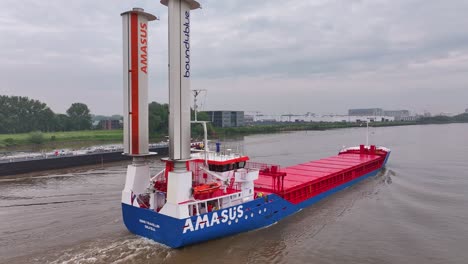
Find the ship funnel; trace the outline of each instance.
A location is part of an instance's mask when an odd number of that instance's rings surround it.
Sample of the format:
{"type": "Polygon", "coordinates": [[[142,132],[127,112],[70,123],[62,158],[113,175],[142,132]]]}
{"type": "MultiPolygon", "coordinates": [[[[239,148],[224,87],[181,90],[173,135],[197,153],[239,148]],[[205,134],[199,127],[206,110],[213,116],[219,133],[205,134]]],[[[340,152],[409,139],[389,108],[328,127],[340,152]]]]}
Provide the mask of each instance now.
{"type": "Polygon", "coordinates": [[[124,154],[136,156],[149,154],[148,137],[148,22],[157,19],[154,15],[147,13],[141,8],[134,8],[133,10],[122,13],[123,23],[123,67],[124,107],[124,154]]]}
{"type": "Polygon", "coordinates": [[[197,1],[191,0],[161,0],[161,4],[168,6],[169,47],[169,110],[170,114],[169,121],[169,136],[170,140],[169,151],[169,159],[173,161],[190,159],[190,96],[191,92],[190,87],[190,77],[191,73],[190,64],[190,54],[191,50],[190,43],[190,10],[201,8],[197,1]]]}

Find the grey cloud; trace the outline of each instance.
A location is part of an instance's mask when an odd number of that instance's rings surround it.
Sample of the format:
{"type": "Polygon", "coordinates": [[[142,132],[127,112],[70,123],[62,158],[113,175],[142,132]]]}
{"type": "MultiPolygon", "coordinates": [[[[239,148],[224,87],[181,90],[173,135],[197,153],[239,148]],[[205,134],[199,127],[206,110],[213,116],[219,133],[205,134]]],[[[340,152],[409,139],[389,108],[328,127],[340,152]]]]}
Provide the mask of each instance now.
{"type": "MultiPolygon", "coordinates": [[[[216,27],[216,33],[210,27],[204,37],[203,24],[199,33],[210,43],[216,43],[218,50],[212,51],[209,57],[211,63],[200,65],[200,76],[251,74],[277,74],[283,72],[287,75],[291,74],[285,69],[300,69],[294,74],[302,75],[313,74],[321,71],[334,73],[349,68],[350,62],[362,62],[374,68],[380,65],[407,63],[440,54],[447,55],[451,50],[467,47],[466,30],[454,26],[463,24],[460,20],[467,22],[460,7],[468,6],[461,2],[448,4],[439,2],[417,1],[333,1],[313,7],[313,1],[302,1],[304,6],[299,9],[292,4],[282,4],[282,1],[255,1],[258,6],[237,14],[232,11],[223,21],[223,27],[216,27]],[[437,13],[441,5],[446,8],[446,15],[437,13]]],[[[198,49],[205,51],[194,54],[195,62],[198,56],[206,56],[206,50],[213,47],[202,46],[198,49]]],[[[214,24],[218,17],[205,19],[205,24],[214,24]]]]}
{"type": "MultiPolygon", "coordinates": [[[[347,107],[367,106],[365,102],[379,100],[382,104],[409,107],[419,111],[432,107],[436,111],[454,111],[468,107],[457,98],[466,94],[465,84],[468,80],[463,74],[468,69],[466,61],[459,59],[468,56],[467,1],[375,0],[258,1],[246,0],[201,1],[203,8],[192,13],[192,87],[210,89],[207,108],[215,108],[227,104],[225,98],[237,98],[232,107],[238,109],[252,109],[268,111],[310,111],[345,112],[347,107]],[[443,95],[438,86],[450,86],[450,94],[443,95]],[[398,94],[412,96],[408,99],[398,99],[398,94]],[[249,93],[247,98],[239,97],[240,92],[249,93]],[[345,103],[341,95],[354,103],[345,103]],[[380,99],[385,96],[389,101],[380,99]]],[[[119,13],[139,5],[162,19],[150,25],[150,99],[165,102],[167,97],[167,10],[156,1],[93,1],[89,0],[71,1],[15,1],[3,0],[0,5],[3,11],[0,17],[0,94],[28,95],[46,101],[56,112],[63,112],[72,102],[79,100],[89,104],[94,112],[108,114],[121,112],[121,20],[119,13]]]]}

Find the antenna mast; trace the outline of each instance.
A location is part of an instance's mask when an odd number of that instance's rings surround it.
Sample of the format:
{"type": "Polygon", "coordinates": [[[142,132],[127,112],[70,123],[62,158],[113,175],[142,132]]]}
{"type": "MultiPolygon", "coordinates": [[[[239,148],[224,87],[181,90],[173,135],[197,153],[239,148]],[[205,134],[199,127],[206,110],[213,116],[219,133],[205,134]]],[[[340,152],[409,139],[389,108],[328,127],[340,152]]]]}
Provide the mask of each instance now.
{"type": "Polygon", "coordinates": [[[366,120],[367,127],[366,130],[367,130],[366,133],[366,146],[369,146],[369,120],[366,120]]]}
{"type": "Polygon", "coordinates": [[[198,107],[197,100],[198,95],[202,92],[206,92],[208,90],[204,89],[193,89],[192,92],[194,96],[194,121],[198,121],[197,118],[198,107]]]}

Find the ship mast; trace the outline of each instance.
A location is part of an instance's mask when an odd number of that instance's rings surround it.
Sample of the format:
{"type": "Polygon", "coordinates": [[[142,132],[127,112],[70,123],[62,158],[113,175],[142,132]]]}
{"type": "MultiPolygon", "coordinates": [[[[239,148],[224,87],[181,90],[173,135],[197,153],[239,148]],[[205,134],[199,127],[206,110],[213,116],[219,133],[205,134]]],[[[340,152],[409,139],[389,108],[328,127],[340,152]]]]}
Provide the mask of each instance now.
{"type": "Polygon", "coordinates": [[[196,89],[192,90],[194,97],[194,121],[191,122],[195,124],[197,123],[202,125],[203,126],[204,134],[204,142],[203,140],[204,148],[204,162],[205,166],[208,166],[208,151],[209,151],[207,135],[207,121],[198,121],[197,118],[198,107],[197,102],[197,98],[200,93],[204,91],[204,92],[208,91],[205,89],[196,89]]]}
{"type": "Polygon", "coordinates": [[[194,96],[194,120],[196,123],[197,119],[198,107],[197,100],[198,94],[199,96],[201,92],[205,92],[208,90],[204,89],[193,89],[192,92],[194,96]]]}
{"type": "Polygon", "coordinates": [[[367,118],[366,123],[366,146],[369,146],[369,121],[367,118]]]}

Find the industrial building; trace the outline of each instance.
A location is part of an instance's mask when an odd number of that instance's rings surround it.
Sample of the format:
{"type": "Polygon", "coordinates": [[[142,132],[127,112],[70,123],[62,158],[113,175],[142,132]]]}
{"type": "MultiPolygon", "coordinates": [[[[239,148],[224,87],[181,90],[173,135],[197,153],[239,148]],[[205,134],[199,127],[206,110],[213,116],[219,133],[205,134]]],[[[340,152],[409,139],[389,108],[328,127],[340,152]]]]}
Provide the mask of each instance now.
{"type": "Polygon", "coordinates": [[[351,116],[384,116],[384,112],[383,109],[379,108],[367,108],[365,109],[349,109],[348,111],[348,115],[351,116]]]}
{"type": "Polygon", "coordinates": [[[395,121],[395,118],[390,116],[350,116],[346,115],[326,114],[323,115],[319,114],[309,115],[311,114],[297,115],[290,114],[282,115],[274,115],[256,114],[249,117],[253,119],[253,123],[261,123],[266,124],[280,122],[296,122],[294,123],[303,122],[362,122],[366,120],[373,122],[384,122],[395,121]]]}
{"type": "Polygon", "coordinates": [[[384,115],[388,116],[401,117],[405,117],[410,115],[410,114],[409,110],[384,110],[384,115]]]}
{"type": "Polygon", "coordinates": [[[348,111],[348,115],[351,116],[368,116],[373,117],[371,116],[382,117],[392,117],[396,121],[402,121],[409,120],[410,118],[410,111],[408,110],[384,110],[380,108],[368,108],[364,109],[349,109],[348,111]]]}
{"type": "Polygon", "coordinates": [[[395,120],[399,121],[403,121],[407,120],[410,116],[410,114],[409,110],[384,110],[384,115],[386,116],[390,116],[395,118],[395,120]]]}
{"type": "Polygon", "coordinates": [[[219,127],[237,127],[244,126],[244,111],[207,111],[204,113],[207,113],[210,118],[210,120],[214,126],[219,127]]]}

